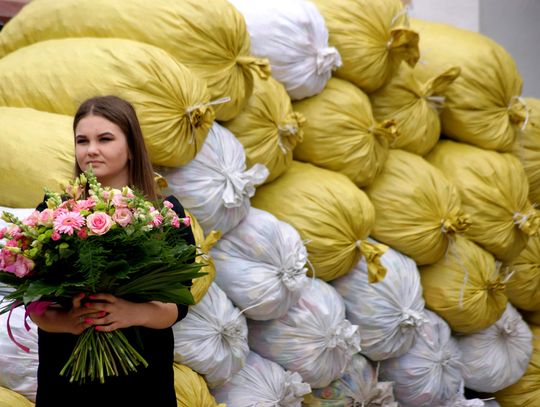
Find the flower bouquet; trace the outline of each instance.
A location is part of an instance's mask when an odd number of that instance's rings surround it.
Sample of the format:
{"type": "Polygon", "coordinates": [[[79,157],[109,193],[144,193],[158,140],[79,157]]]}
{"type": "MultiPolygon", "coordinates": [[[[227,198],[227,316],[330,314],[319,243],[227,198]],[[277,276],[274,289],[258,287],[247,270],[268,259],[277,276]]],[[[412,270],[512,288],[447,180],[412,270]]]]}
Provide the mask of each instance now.
{"type": "MultiPolygon", "coordinates": [[[[180,304],[194,304],[189,288],[191,280],[205,274],[199,272],[203,265],[195,262],[196,247],[185,242],[184,235],[190,223],[190,218],[179,218],[168,200],[159,204],[146,201],[141,194],[125,187],[121,190],[102,187],[90,170],[81,175],[64,188],[65,194],[47,192],[46,208],[33,213],[23,220],[4,212],[2,217],[9,225],[0,231],[0,238],[5,240],[0,246],[0,282],[14,288],[0,303],[0,314],[24,304],[35,313],[43,312],[51,302],[67,302],[80,293],[108,293],[136,302],[159,301],[180,304]]],[[[147,366],[147,362],[127,340],[122,331],[100,332],[90,328],[80,335],[71,356],[60,373],[69,376],[69,380],[82,383],[88,380],[104,382],[106,377],[135,372],[139,365],[147,366]]]]}

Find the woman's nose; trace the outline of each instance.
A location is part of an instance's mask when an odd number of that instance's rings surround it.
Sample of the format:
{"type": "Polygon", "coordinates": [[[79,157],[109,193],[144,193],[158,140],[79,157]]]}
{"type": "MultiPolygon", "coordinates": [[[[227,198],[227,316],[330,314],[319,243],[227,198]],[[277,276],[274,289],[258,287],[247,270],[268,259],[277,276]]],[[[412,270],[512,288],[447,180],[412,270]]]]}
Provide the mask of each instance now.
{"type": "Polygon", "coordinates": [[[94,142],[90,142],[88,143],[87,154],[92,155],[94,155],[98,153],[98,148],[97,143],[94,142]]]}

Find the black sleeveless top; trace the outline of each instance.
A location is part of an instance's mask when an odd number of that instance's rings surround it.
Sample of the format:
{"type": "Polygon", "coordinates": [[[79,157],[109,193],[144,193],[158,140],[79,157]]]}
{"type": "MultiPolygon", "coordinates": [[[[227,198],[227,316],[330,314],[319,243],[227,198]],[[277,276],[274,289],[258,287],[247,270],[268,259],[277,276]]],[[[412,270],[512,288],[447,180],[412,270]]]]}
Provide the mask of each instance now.
{"type": "MultiPolygon", "coordinates": [[[[39,359],[36,407],[124,407],[154,407],[177,407],[174,385],[173,359],[174,351],[174,339],[172,328],[158,329],[139,327],[137,331],[132,328],[121,329],[130,343],[136,348],[149,364],[147,369],[139,365],[137,372],[130,375],[106,378],[105,383],[93,382],[82,384],[70,383],[67,377],[58,375],[69,358],[78,338],[77,335],[66,333],[51,333],[38,329],[38,349],[39,359]]],[[[165,198],[174,205],[173,209],[181,217],[185,217],[184,209],[174,196],[165,198]]],[[[178,305],[178,320],[184,318],[188,310],[188,306],[178,305]]],[[[196,244],[190,228],[186,228],[185,238],[188,244],[196,244]]],[[[40,204],[38,210],[45,209],[40,204]]]]}

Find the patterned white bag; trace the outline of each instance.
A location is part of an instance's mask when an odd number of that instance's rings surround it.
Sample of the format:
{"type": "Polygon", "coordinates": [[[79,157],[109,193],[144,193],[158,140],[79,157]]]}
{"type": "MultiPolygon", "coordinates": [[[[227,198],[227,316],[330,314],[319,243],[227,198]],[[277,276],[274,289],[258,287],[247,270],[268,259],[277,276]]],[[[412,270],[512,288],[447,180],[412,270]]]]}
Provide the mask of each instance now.
{"type": "Polygon", "coordinates": [[[271,406],[290,407],[301,407],[303,396],[311,392],[310,385],[302,382],[302,377],[297,373],[286,371],[276,363],[263,358],[254,352],[250,352],[247,358],[246,365],[226,383],[213,389],[212,392],[217,402],[236,407],[271,406]]]}
{"type": "Polygon", "coordinates": [[[211,252],[216,268],[216,277],[215,281],[226,294],[245,314],[249,318],[259,320],[275,319],[284,315],[292,305],[296,304],[301,295],[301,291],[309,281],[306,275],[307,252],[297,231],[287,223],[280,221],[270,213],[251,207],[247,216],[238,226],[217,242],[211,252]]]}
{"type": "Polygon", "coordinates": [[[267,168],[261,164],[256,164],[246,171],[246,159],[243,147],[230,131],[216,123],[214,123],[201,150],[191,162],[182,167],[174,168],[158,167],[157,171],[166,178],[168,185],[165,193],[174,195],[181,201],[185,208],[195,215],[206,235],[213,230],[219,230],[225,234],[239,224],[246,215],[250,207],[250,199],[255,193],[255,186],[261,184],[269,174],[267,168]]]}
{"type": "Polygon", "coordinates": [[[419,273],[415,262],[408,257],[390,248],[381,258],[382,265],[387,269],[386,277],[380,282],[373,284],[368,283],[368,269],[363,257],[350,273],[331,282],[338,292],[345,300],[347,319],[358,325],[361,333],[361,339],[362,353],[372,360],[383,360],[400,356],[409,350],[419,333],[419,329],[427,320],[424,311],[424,303],[419,273]]]}
{"type": "Polygon", "coordinates": [[[481,392],[492,393],[512,385],[520,379],[527,369],[533,348],[531,331],[518,312],[508,303],[506,309],[500,319],[493,325],[479,332],[464,336],[457,336],[458,345],[462,353],[462,361],[466,367],[464,374],[466,387],[481,392]]]}
{"type": "Polygon", "coordinates": [[[333,71],[342,65],[341,58],[336,48],[328,46],[328,32],[323,18],[315,5],[305,0],[261,0],[257,1],[247,0],[229,0],[244,16],[251,41],[251,51],[254,56],[269,58],[271,64],[272,76],[282,83],[293,100],[302,99],[320,93],[324,88],[333,71]]]}
{"type": "Polygon", "coordinates": [[[234,307],[223,291],[213,282],[207,293],[198,304],[191,306],[186,317],[173,326],[173,331],[175,340],[174,361],[185,365],[204,376],[210,387],[223,383],[244,366],[249,351],[247,339],[247,327],[245,318],[238,309],[234,307]]]}
{"type": "Polygon", "coordinates": [[[340,377],[353,355],[360,350],[360,333],[357,326],[345,319],[345,304],[333,287],[319,279],[314,279],[303,291],[298,303],[290,308],[287,314],[278,319],[267,321],[248,321],[250,348],[264,357],[279,363],[286,369],[300,373],[304,380],[314,388],[326,387],[334,380],[340,377]]]}

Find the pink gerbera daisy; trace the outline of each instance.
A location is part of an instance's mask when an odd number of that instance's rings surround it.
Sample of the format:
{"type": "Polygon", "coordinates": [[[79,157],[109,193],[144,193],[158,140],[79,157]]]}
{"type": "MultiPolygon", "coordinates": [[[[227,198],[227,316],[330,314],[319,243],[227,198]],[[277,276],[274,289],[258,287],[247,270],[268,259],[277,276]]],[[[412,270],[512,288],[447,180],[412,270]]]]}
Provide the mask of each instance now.
{"type": "Polygon", "coordinates": [[[80,213],[71,211],[70,212],[60,213],[54,220],[54,230],[59,233],[63,233],[65,234],[72,235],[75,230],[79,230],[85,223],[85,218],[80,213]]]}

